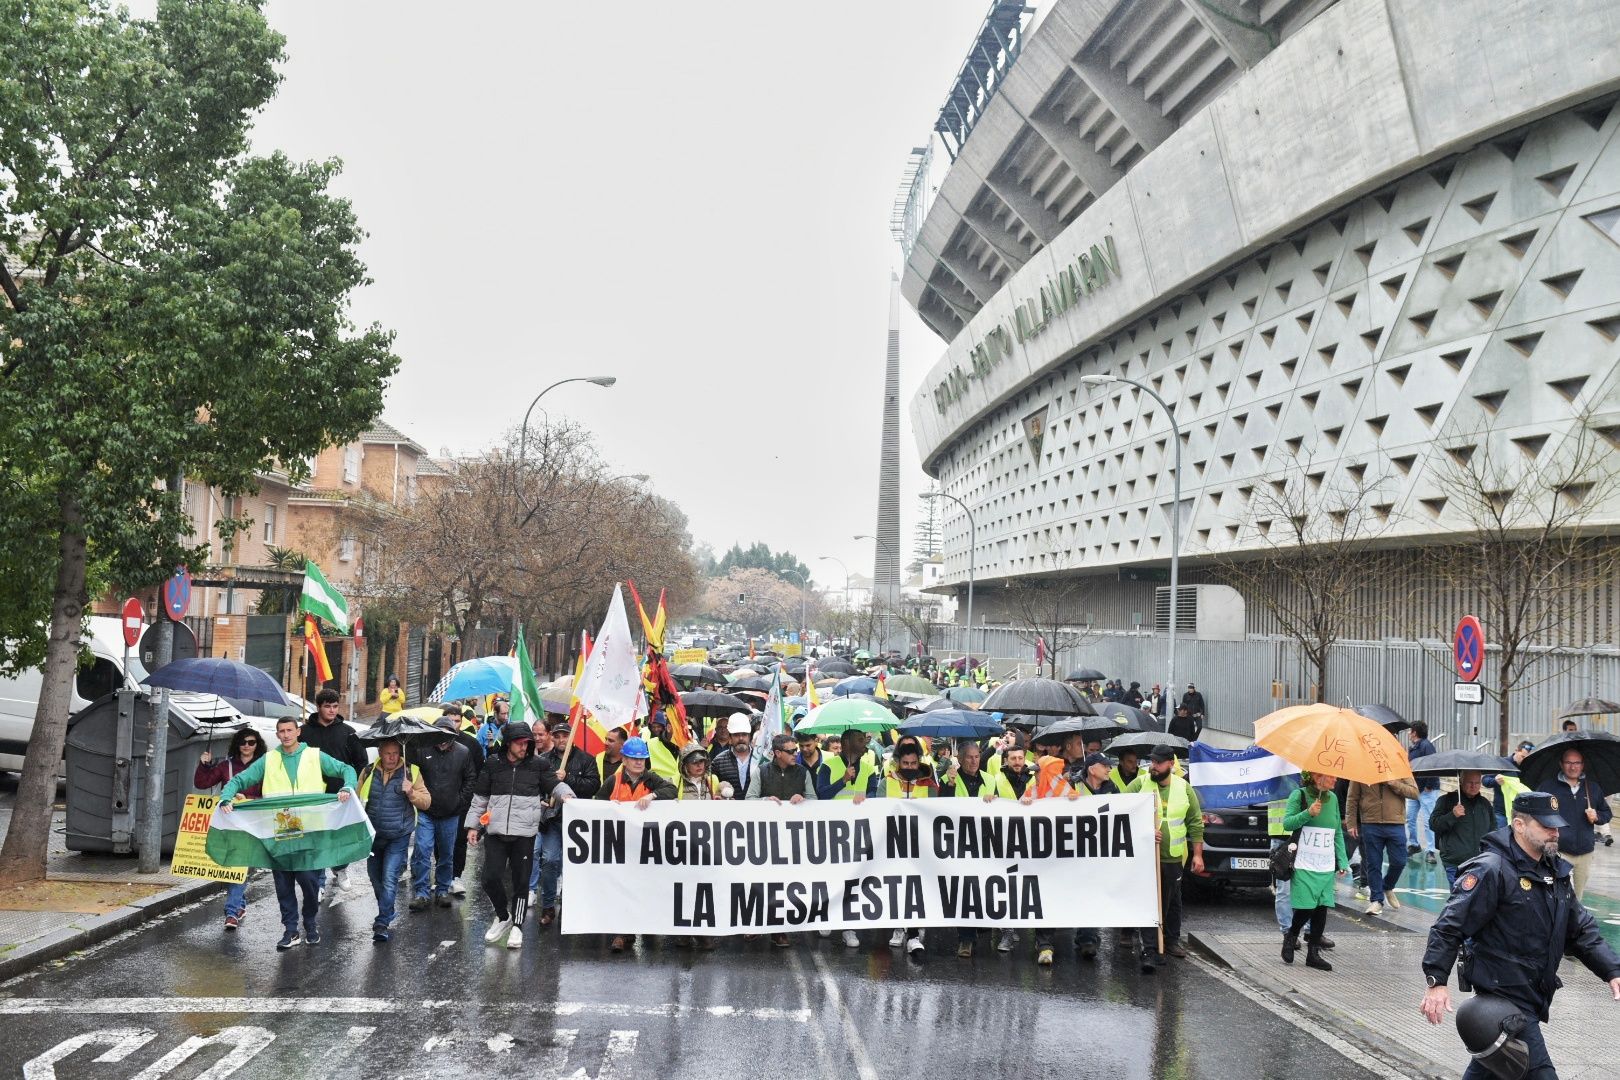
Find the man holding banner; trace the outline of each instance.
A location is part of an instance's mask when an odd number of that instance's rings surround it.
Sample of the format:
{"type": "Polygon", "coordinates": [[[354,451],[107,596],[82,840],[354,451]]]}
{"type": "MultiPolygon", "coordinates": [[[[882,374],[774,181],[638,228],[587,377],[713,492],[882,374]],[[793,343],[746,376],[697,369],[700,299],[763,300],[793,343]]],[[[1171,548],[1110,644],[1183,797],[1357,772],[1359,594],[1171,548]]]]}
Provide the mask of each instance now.
{"type": "Polygon", "coordinates": [[[1185,959],[1186,953],[1179,940],[1182,914],[1182,877],[1186,868],[1199,875],[1204,872],[1203,856],[1204,825],[1198,794],[1187,780],[1174,774],[1176,755],[1169,746],[1160,745],[1151,752],[1148,780],[1138,790],[1154,793],[1158,802],[1159,890],[1163,950],[1154,944],[1155,928],[1143,928],[1140,970],[1145,974],[1153,973],[1165,954],[1185,959]]]}
{"type": "Polygon", "coordinates": [[[222,864],[271,868],[285,932],[276,947],[281,952],[303,943],[318,945],[319,881],[326,868],[345,865],[369,855],[375,834],[358,802],[351,799],[357,777],[351,766],[301,742],[299,724],[295,718],[283,717],[276,724],[278,747],[230,779],[223,787],[207,841],[208,854],[222,864]],[[257,784],[264,795],[234,820],[233,800],[257,784]],[[339,812],[332,812],[333,798],[327,794],[327,779],[337,780],[340,788],[335,797],[339,812]],[[303,935],[299,933],[298,892],[302,893],[303,935]]]}

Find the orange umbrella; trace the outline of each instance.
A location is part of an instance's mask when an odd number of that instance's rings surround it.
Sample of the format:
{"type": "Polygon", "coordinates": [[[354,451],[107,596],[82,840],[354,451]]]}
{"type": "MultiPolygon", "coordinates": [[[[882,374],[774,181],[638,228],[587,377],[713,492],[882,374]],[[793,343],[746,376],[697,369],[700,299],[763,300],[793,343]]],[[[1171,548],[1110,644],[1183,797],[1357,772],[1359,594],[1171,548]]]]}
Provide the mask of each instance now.
{"type": "Polygon", "coordinates": [[[1413,778],[1406,751],[1397,738],[1376,722],[1348,710],[1325,705],[1289,707],[1256,721],[1256,744],[1307,771],[1321,772],[1369,784],[1400,778],[1413,778]]]}

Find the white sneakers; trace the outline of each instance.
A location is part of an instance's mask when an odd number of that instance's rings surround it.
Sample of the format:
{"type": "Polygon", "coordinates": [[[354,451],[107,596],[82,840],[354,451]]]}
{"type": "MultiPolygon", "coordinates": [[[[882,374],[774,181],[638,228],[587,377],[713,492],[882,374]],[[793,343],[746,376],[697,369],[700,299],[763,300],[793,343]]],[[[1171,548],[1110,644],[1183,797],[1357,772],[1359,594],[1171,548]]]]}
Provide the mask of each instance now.
{"type": "Polygon", "coordinates": [[[529,907],[533,908],[537,906],[537,892],[534,890],[529,890],[527,901],[529,907]]]}
{"type": "Polygon", "coordinates": [[[1366,915],[1378,916],[1383,913],[1383,903],[1376,901],[1371,901],[1366,908],[1366,915]]]}
{"type": "Polygon", "coordinates": [[[860,944],[859,938],[856,932],[852,930],[846,930],[842,932],[842,939],[844,946],[852,948],[858,948],[860,944]]]}
{"type": "Polygon", "coordinates": [[[904,929],[895,929],[892,933],[888,943],[890,948],[896,948],[902,946],[905,941],[905,934],[904,929]]]}
{"type": "Polygon", "coordinates": [[[1386,894],[1386,904],[1392,910],[1398,910],[1403,906],[1394,892],[1391,891],[1386,894]]]}
{"type": "Polygon", "coordinates": [[[921,954],[925,949],[923,931],[919,930],[915,937],[910,938],[906,944],[908,952],[915,954],[921,954]]]}
{"type": "Polygon", "coordinates": [[[493,944],[513,930],[513,923],[511,919],[496,920],[485,933],[485,940],[487,944],[493,944]]]}
{"type": "Polygon", "coordinates": [[[508,949],[517,949],[521,948],[523,937],[521,929],[515,926],[510,931],[507,937],[506,945],[508,949]]]}
{"type": "Polygon", "coordinates": [[[466,889],[459,877],[455,877],[452,881],[449,890],[452,895],[459,898],[466,896],[466,889]]]}

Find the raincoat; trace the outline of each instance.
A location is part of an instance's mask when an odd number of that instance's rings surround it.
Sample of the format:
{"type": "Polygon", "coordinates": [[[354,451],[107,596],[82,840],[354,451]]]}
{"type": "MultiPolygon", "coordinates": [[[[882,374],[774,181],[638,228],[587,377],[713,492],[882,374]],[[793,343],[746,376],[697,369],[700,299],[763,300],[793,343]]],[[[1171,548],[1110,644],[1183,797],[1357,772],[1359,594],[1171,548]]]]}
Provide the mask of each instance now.
{"type": "MultiPolygon", "coordinates": [[[[1329,828],[1334,832],[1335,864],[1338,870],[1348,869],[1349,864],[1336,794],[1330,790],[1318,793],[1314,788],[1300,787],[1289,796],[1282,825],[1290,833],[1305,827],[1329,828]],[[1308,810],[1319,794],[1322,801],[1321,812],[1313,817],[1308,810]]],[[[1335,874],[1331,872],[1306,870],[1296,866],[1292,879],[1291,906],[1296,910],[1333,906],[1335,902],[1335,874]]]]}

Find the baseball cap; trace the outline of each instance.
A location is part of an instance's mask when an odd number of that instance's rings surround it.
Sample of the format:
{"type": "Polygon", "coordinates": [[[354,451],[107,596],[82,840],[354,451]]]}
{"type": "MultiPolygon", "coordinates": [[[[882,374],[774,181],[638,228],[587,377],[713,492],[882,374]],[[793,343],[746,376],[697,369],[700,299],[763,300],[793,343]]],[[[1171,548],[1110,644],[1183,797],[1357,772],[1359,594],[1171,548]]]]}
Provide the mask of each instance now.
{"type": "Polygon", "coordinates": [[[1568,823],[1560,814],[1560,807],[1557,796],[1549,793],[1532,791],[1519,794],[1513,801],[1513,810],[1515,814],[1524,814],[1535,819],[1542,825],[1553,828],[1568,828],[1568,823]]]}
{"type": "Polygon", "coordinates": [[[1088,769],[1094,765],[1101,764],[1111,767],[1110,759],[1104,754],[1099,752],[1094,752],[1086,755],[1081,764],[1082,768],[1088,769]]]}
{"type": "Polygon", "coordinates": [[[1150,759],[1155,762],[1164,762],[1173,760],[1176,756],[1173,749],[1168,745],[1161,744],[1153,748],[1150,754],[1150,759]]]}
{"type": "Polygon", "coordinates": [[[559,720],[551,725],[549,729],[553,735],[561,735],[565,736],[571,731],[571,726],[567,720],[559,720]]]}

